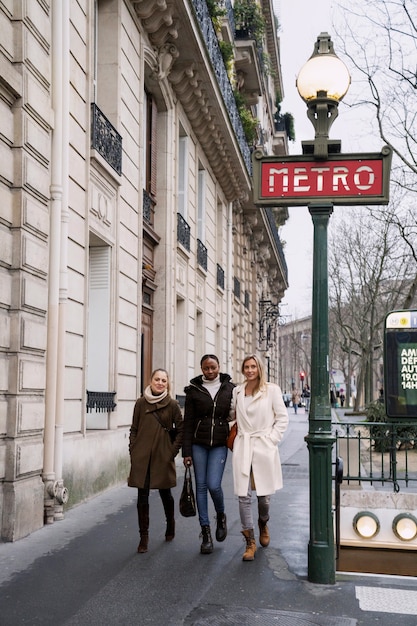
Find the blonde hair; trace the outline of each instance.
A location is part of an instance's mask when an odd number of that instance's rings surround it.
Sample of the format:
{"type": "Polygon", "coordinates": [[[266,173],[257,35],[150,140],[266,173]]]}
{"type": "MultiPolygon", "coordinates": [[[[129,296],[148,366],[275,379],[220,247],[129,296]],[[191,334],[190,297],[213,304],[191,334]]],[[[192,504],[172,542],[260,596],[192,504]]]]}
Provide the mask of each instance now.
{"type": "Polygon", "coordinates": [[[170,378],[168,372],[163,368],[158,368],[154,369],[150,378],[151,382],[154,376],[157,372],[162,372],[166,375],[167,381],[167,391],[170,395],[170,392],[171,387],[170,378]]]}
{"type": "Polygon", "coordinates": [[[259,356],[255,354],[251,354],[246,356],[243,360],[241,370],[242,374],[244,374],[244,367],[247,361],[251,360],[255,360],[258,370],[259,379],[259,383],[256,387],[254,391],[256,392],[259,390],[265,390],[267,381],[266,378],[266,373],[265,366],[263,362],[259,356]]]}

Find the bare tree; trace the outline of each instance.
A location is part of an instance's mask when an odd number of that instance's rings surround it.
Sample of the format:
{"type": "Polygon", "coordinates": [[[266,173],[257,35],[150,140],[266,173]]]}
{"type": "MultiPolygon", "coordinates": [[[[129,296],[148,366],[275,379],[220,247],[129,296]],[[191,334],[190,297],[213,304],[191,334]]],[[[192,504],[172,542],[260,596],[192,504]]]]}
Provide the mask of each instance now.
{"type": "MultiPolygon", "coordinates": [[[[369,237],[358,237],[357,227],[352,223],[344,234],[352,243],[352,253],[346,252],[352,260],[350,269],[342,266],[335,256],[332,261],[334,276],[332,295],[336,323],[331,326],[335,339],[350,360],[358,359],[359,368],[358,385],[359,391],[363,386],[365,403],[371,398],[374,365],[380,356],[380,340],[384,313],[391,309],[408,309],[415,305],[417,289],[417,215],[415,210],[417,186],[417,3],[413,0],[339,0],[338,4],[342,17],[335,26],[337,49],[343,51],[352,74],[352,86],[345,101],[349,107],[371,111],[370,132],[377,135],[393,150],[393,165],[391,175],[391,201],[389,207],[369,209],[368,218],[370,222],[369,237]],[[379,263],[371,248],[380,254],[379,263]],[[379,244],[374,240],[378,232],[379,244]],[[359,280],[356,271],[363,277],[359,280]],[[369,273],[372,265],[375,271],[369,273]]],[[[349,370],[352,364],[349,360],[346,366],[349,370]]],[[[361,393],[355,403],[359,406],[361,393]]],[[[343,363],[343,353],[338,359],[343,363]]]]}
{"type": "Polygon", "coordinates": [[[338,5],[341,9],[342,20],[336,25],[338,49],[342,49],[349,61],[353,76],[352,86],[349,95],[353,100],[347,103],[351,106],[371,108],[381,140],[392,148],[394,154],[392,182],[413,194],[417,193],[417,12],[417,3],[413,0],[339,0],[338,5]]]}
{"type": "Polygon", "coordinates": [[[365,207],[351,210],[347,214],[332,221],[330,232],[329,277],[331,320],[331,334],[332,354],[341,370],[347,373],[347,382],[350,383],[350,378],[353,367],[357,369],[355,410],[373,400],[375,367],[382,357],[384,320],[388,311],[397,308],[404,292],[405,286],[410,280],[410,267],[414,268],[414,261],[394,224],[388,220],[376,220],[371,209],[365,207]]]}

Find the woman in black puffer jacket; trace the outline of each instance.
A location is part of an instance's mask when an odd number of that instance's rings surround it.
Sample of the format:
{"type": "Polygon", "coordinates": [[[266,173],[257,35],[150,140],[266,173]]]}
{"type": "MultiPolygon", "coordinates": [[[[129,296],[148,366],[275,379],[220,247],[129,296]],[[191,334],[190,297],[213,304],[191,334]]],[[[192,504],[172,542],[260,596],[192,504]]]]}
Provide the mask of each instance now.
{"type": "Polygon", "coordinates": [[[227,457],[227,447],[226,442],[229,430],[228,420],[234,385],[229,375],[220,373],[219,359],[214,355],[208,354],[203,356],[200,363],[203,374],[192,379],[185,389],[184,435],[182,449],[184,466],[193,465],[196,484],[196,497],[202,540],[200,551],[203,555],[211,553],[213,548],[208,511],[208,493],[209,491],[216,511],[216,541],[224,541],[227,534],[226,516],[224,510],[224,498],[221,484],[227,457]]]}

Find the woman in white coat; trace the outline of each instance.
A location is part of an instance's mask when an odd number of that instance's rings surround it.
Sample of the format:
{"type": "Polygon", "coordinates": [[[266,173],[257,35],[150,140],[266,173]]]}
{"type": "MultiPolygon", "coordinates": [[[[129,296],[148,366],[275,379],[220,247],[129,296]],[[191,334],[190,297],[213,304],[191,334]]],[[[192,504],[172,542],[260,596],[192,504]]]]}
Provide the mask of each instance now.
{"type": "Polygon", "coordinates": [[[233,466],[234,492],[238,497],[242,531],[246,541],[246,549],[243,555],[243,561],[253,561],[256,550],[252,509],[252,490],[256,490],[258,505],[258,522],[261,546],[265,547],[269,545],[269,533],[268,528],[270,496],[283,486],[282,475],[278,446],[288,425],[288,413],[282,398],[282,392],[278,385],[266,382],[265,368],[263,363],[257,355],[251,355],[244,358],[241,370],[246,381],[233,390],[232,413],[237,423],[238,430],[233,449],[233,466]]]}

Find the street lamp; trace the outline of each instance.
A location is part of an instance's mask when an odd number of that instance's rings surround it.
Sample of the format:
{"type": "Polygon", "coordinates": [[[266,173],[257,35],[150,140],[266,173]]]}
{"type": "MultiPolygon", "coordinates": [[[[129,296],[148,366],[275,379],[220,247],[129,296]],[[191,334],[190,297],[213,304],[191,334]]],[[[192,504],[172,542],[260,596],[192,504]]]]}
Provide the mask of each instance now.
{"type": "Polygon", "coordinates": [[[315,142],[302,142],[303,148],[303,153],[308,153],[314,150],[314,157],[318,159],[326,159],[329,152],[340,152],[340,141],[329,141],[329,130],[338,114],[338,104],[347,92],[350,85],[350,75],[346,65],[336,56],[329,34],[323,32],[318,36],[312,56],[301,69],[297,77],[296,86],[301,97],[307,104],[307,114],[315,129],[315,142]]]}
{"type": "MultiPolygon", "coordinates": [[[[308,577],[311,582],[327,584],[335,582],[335,557],[332,512],[332,450],[334,439],[332,435],[329,390],[329,373],[328,282],[327,229],[330,216],[333,210],[333,202],[318,201],[308,204],[314,227],[313,266],[312,340],[311,345],[311,400],[309,418],[309,432],[306,438],[309,451],[310,498],[310,538],[308,552],[308,577]]],[[[313,154],[315,160],[324,162],[330,153],[340,153],[342,142],[329,140],[329,130],[338,113],[338,104],[348,90],[350,83],[350,76],[345,64],[335,55],[329,33],[320,33],[312,55],[299,73],[296,84],[300,95],[307,104],[307,114],[315,129],[315,140],[302,142],[303,154],[313,154]]]]}

